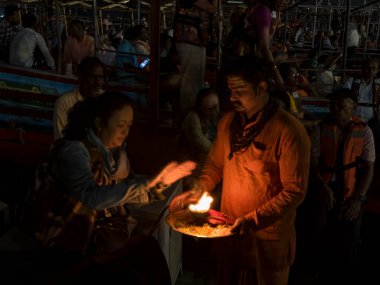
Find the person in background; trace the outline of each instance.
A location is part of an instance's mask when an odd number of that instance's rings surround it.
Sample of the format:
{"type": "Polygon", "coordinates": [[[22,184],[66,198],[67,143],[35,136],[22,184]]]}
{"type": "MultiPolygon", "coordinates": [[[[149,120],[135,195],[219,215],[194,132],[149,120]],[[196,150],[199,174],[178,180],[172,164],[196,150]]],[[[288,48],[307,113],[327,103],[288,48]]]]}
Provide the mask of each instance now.
{"type": "Polygon", "coordinates": [[[4,13],[4,18],[0,22],[0,60],[7,63],[9,62],[9,51],[10,45],[14,37],[21,28],[20,21],[20,10],[18,6],[13,4],[5,6],[4,13]]]}
{"type": "Polygon", "coordinates": [[[131,77],[135,76],[138,69],[139,63],[138,58],[136,54],[137,52],[135,44],[138,41],[140,28],[138,26],[129,27],[126,31],[125,36],[125,40],[121,43],[117,49],[116,60],[115,58],[116,67],[116,71],[117,77],[121,80],[126,83],[135,84],[135,80],[131,77]],[[126,71],[128,70],[132,70],[134,72],[126,71]]]}
{"type": "Polygon", "coordinates": [[[346,44],[347,48],[347,57],[348,61],[347,63],[348,67],[353,67],[354,63],[353,61],[356,55],[357,49],[359,47],[360,37],[357,27],[357,23],[356,25],[355,20],[354,18],[348,23],[347,32],[346,44]]]}
{"type": "Polygon", "coordinates": [[[111,68],[112,70],[115,66],[116,49],[114,48],[108,35],[104,34],[99,37],[98,51],[97,56],[102,61],[105,66],[111,68]]]}
{"type": "MultiPolygon", "coordinates": [[[[261,1],[253,0],[245,0],[244,2],[246,7],[243,11],[237,10],[239,17],[234,19],[234,25],[227,36],[223,48],[220,71],[218,75],[219,88],[218,92],[221,98],[221,106],[222,110],[227,110],[230,108],[229,99],[229,92],[225,80],[224,69],[229,63],[242,56],[251,55],[261,56],[267,64],[272,65],[273,71],[270,75],[275,82],[278,88],[284,88],[284,81],[278,69],[277,64],[273,55],[271,47],[272,30],[274,21],[277,21],[278,12],[284,8],[286,4],[286,0],[261,1]],[[276,14],[276,19],[271,16],[276,14]]],[[[285,52],[282,48],[281,50],[285,52]]]]}
{"type": "Polygon", "coordinates": [[[95,56],[95,50],[94,39],[91,35],[86,34],[84,25],[82,21],[77,19],[73,19],[69,24],[68,30],[69,36],[64,43],[62,59],[63,73],[66,74],[77,74],[77,67],[83,58],[90,56],[95,56]]]}
{"type": "MultiPolygon", "coordinates": [[[[38,262],[31,266],[32,275],[44,271],[54,282],[45,284],[80,284],[84,282],[91,282],[124,280],[125,283],[137,285],[154,284],[171,285],[171,280],[165,258],[155,238],[134,231],[137,220],[128,215],[128,205],[133,204],[142,205],[165,199],[164,191],[168,186],[191,173],[195,166],[195,162],[187,161],[182,163],[172,162],[166,165],[156,177],[136,178],[133,174],[127,155],[125,142],[133,121],[133,109],[131,101],[121,92],[108,92],[96,98],[89,98],[76,104],[69,115],[68,124],[64,131],[64,139],[54,142],[49,156],[47,173],[38,173],[42,183],[47,183],[43,190],[51,195],[45,196],[36,190],[32,191],[30,198],[31,204],[27,202],[18,227],[29,237],[34,239],[40,253],[37,257],[38,262]],[[104,219],[112,218],[125,217],[130,237],[130,243],[122,246],[110,244],[110,249],[106,252],[99,251],[97,236],[97,226],[104,219]],[[64,215],[72,207],[74,214],[88,217],[94,224],[93,228],[81,223],[77,225],[64,215]],[[47,222],[52,217],[63,217],[62,224],[51,224],[47,222]],[[65,205],[61,208],[52,206],[59,201],[65,205]],[[51,206],[43,204],[42,198],[52,202],[51,206]],[[60,228],[54,234],[50,234],[56,227],[60,228]]],[[[113,224],[114,229],[118,229],[118,224],[113,224]]]]}
{"type": "Polygon", "coordinates": [[[285,8],[286,4],[286,0],[261,1],[253,0],[245,0],[245,4],[247,7],[227,37],[223,51],[224,53],[223,60],[224,64],[228,64],[229,61],[241,56],[249,54],[261,56],[267,64],[272,65],[273,71],[273,76],[278,88],[284,88],[284,82],[278,70],[272,54],[270,43],[273,33],[271,33],[272,21],[272,11],[277,13],[285,8]]]}
{"type": "Polygon", "coordinates": [[[194,105],[196,95],[202,87],[205,75],[206,61],[206,48],[208,44],[209,38],[210,17],[217,12],[217,0],[176,0],[176,9],[174,23],[174,38],[180,61],[182,81],[180,91],[180,109],[185,112],[189,108],[194,105]]]}
{"type": "Polygon", "coordinates": [[[320,155],[313,159],[318,165],[320,184],[320,211],[318,215],[321,223],[317,226],[320,230],[319,241],[316,253],[319,258],[318,265],[321,284],[357,284],[361,277],[355,275],[360,265],[361,233],[361,228],[364,206],[369,188],[373,177],[375,154],[374,138],[371,130],[365,122],[354,114],[357,102],[357,96],[353,91],[347,88],[341,88],[328,95],[330,102],[330,115],[320,124],[320,143],[317,150],[312,152],[320,155]]]}
{"type": "Polygon", "coordinates": [[[79,86],[70,92],[62,95],[56,100],[54,107],[53,116],[54,137],[55,141],[63,136],[62,130],[66,127],[68,113],[76,103],[90,97],[96,97],[104,93],[106,73],[105,66],[98,57],[85,57],[77,67],[78,72],[79,86]]]}
{"type": "Polygon", "coordinates": [[[41,68],[45,65],[52,70],[55,70],[55,62],[48,49],[45,40],[41,34],[36,31],[37,25],[37,18],[33,13],[28,13],[22,16],[22,21],[23,29],[18,32],[13,39],[10,46],[9,57],[9,63],[13,65],[21,66],[30,68],[34,67],[37,68],[41,68]]]}
{"type": "Polygon", "coordinates": [[[338,55],[331,59],[329,55],[327,54],[323,54],[318,57],[318,69],[319,69],[316,73],[316,81],[318,93],[319,93],[321,97],[324,97],[332,92],[334,87],[337,83],[334,77],[333,71],[336,67],[336,64],[341,57],[342,57],[342,53],[339,53],[338,55]]]}
{"type": "MultiPolygon", "coordinates": [[[[149,36],[147,28],[143,25],[137,25],[136,27],[135,25],[137,32],[137,37],[136,41],[133,42],[137,54],[141,54],[136,58],[139,66],[144,60],[149,59],[150,51],[150,45],[148,44],[149,36]]],[[[149,70],[149,65],[147,65],[145,70],[149,70]]]]}
{"type": "Polygon", "coordinates": [[[203,88],[198,92],[195,106],[187,112],[184,119],[181,124],[181,133],[179,143],[181,146],[185,147],[186,151],[184,151],[184,159],[189,160],[196,161],[198,171],[194,171],[192,176],[186,177],[184,180],[185,183],[184,188],[189,189],[193,186],[192,183],[193,179],[197,176],[205,161],[212,145],[216,137],[217,131],[217,125],[220,116],[219,107],[219,100],[217,92],[211,88],[203,88]]]}
{"type": "Polygon", "coordinates": [[[377,59],[373,58],[363,59],[361,66],[361,74],[359,78],[353,77],[348,78],[343,87],[353,90],[358,99],[356,110],[354,112],[355,116],[360,116],[368,125],[372,130],[375,140],[377,157],[380,155],[380,116],[379,112],[380,100],[380,78],[378,78],[379,63],[377,59]]]}
{"type": "Polygon", "coordinates": [[[218,285],[262,284],[287,285],[290,267],[294,260],[296,239],[295,232],[295,222],[296,210],[305,197],[308,180],[310,155],[310,140],[305,129],[297,119],[278,106],[268,93],[270,67],[266,68],[262,61],[246,57],[241,57],[230,65],[225,72],[231,92],[230,100],[235,109],[225,113],[221,118],[218,125],[217,137],[212,146],[195,188],[175,197],[168,208],[174,212],[198,200],[204,191],[211,192],[220,181],[222,185],[221,211],[236,220],[230,231],[238,235],[215,240],[216,244],[218,264],[218,285]]]}

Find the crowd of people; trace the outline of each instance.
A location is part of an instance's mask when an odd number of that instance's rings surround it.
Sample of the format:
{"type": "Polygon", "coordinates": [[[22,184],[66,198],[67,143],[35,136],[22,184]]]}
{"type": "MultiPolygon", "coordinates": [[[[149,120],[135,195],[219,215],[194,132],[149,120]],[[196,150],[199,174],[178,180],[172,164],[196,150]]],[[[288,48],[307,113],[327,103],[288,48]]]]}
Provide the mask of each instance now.
{"type": "MultiPolygon", "coordinates": [[[[117,43],[107,37],[102,38],[102,54],[95,53],[94,38],[86,33],[83,23],[78,20],[71,21],[63,52],[63,72],[78,76],[78,85],[76,89],[59,97],[55,103],[53,118],[54,141],[46,162],[37,169],[35,187],[26,201],[24,211],[16,227],[21,239],[30,240],[37,251],[27,257],[36,262],[30,272],[47,279],[45,284],[64,284],[88,281],[129,279],[131,284],[170,284],[170,275],[162,253],[154,239],[134,231],[134,220],[128,213],[128,205],[153,203],[166,198],[163,191],[178,180],[183,180],[184,192],[170,201],[169,210],[174,213],[197,201],[206,192],[215,193],[217,209],[234,219],[231,236],[213,241],[216,258],[215,282],[219,285],[271,284],[286,285],[292,280],[296,284],[358,284],[357,268],[361,251],[361,227],[367,195],[373,180],[376,160],[380,152],[380,96],[379,61],[375,58],[362,59],[360,74],[348,78],[337,88],[332,71],[342,57],[339,47],[334,47],[321,32],[317,34],[312,52],[317,52],[318,69],[315,74],[302,72],[304,65],[288,52],[273,49],[274,22],[287,3],[283,0],[263,1],[247,0],[234,15],[223,49],[222,64],[214,87],[205,81],[206,53],[212,16],[217,10],[217,0],[177,1],[173,36],[161,35],[160,60],[166,73],[179,75],[178,92],[175,106],[179,110],[178,161],[167,164],[155,177],[137,178],[127,155],[126,140],[134,118],[133,92],[110,92],[106,83],[109,64],[114,64],[113,74],[123,83],[146,82],[143,73],[135,77],[135,70],[149,70],[148,28],[143,25],[131,26],[117,43]],[[125,220],[128,242],[116,248],[100,247],[96,229],[105,221],[121,218],[125,220]],[[319,118],[306,109],[302,101],[307,97],[328,99],[329,111],[319,118]],[[322,47],[338,50],[334,58],[320,54],[322,47]],[[50,268],[45,276],[40,268],[50,268]]],[[[30,12],[20,16],[18,6],[8,6],[0,31],[0,49],[9,52],[2,60],[19,66],[34,67],[40,59],[52,70],[57,67],[42,36],[36,30],[37,17],[30,12]],[[41,55],[34,53],[37,46],[41,55]]],[[[351,58],[355,56],[354,46],[349,46],[351,58]]],[[[303,36],[299,31],[296,41],[303,36]]]]}

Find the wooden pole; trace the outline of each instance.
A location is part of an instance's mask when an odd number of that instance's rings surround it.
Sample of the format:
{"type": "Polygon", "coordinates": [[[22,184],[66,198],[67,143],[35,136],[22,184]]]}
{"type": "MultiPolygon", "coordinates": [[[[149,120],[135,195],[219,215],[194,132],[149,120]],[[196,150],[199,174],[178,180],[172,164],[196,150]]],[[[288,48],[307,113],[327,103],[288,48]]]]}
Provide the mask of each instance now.
{"type": "Polygon", "coordinates": [[[150,58],[151,62],[150,67],[150,72],[148,100],[148,104],[150,117],[150,121],[153,127],[158,128],[159,122],[159,52],[160,40],[159,36],[160,32],[160,8],[161,0],[151,1],[150,14],[150,29],[151,37],[150,58]]]}
{"type": "Polygon", "coordinates": [[[217,47],[217,70],[219,71],[221,64],[222,47],[223,29],[223,13],[222,0],[219,0],[218,3],[218,10],[217,14],[218,26],[217,47]]]}
{"type": "MultiPolygon", "coordinates": [[[[347,63],[346,64],[347,58],[347,38],[348,26],[350,19],[351,1],[352,0],[347,0],[347,4],[346,15],[344,31],[343,44],[343,59],[342,57],[343,63],[343,68],[345,71],[346,67],[347,63]]],[[[346,81],[345,80],[345,72],[343,72],[342,77],[342,82],[346,81]]]]}
{"type": "Polygon", "coordinates": [[[56,26],[56,30],[58,42],[58,57],[56,66],[57,70],[58,73],[62,72],[62,40],[60,32],[60,25],[61,21],[60,16],[60,1],[56,0],[55,3],[55,12],[56,26]]]}

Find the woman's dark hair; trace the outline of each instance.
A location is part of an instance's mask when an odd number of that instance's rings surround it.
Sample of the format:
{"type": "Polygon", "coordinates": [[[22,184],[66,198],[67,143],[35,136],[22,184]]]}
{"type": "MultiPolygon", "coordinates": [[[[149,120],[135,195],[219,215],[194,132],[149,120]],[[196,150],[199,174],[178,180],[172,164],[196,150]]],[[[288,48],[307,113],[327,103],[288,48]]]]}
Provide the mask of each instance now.
{"type": "Polygon", "coordinates": [[[213,88],[207,87],[205,88],[200,89],[198,93],[197,94],[195,105],[195,110],[199,113],[201,113],[201,106],[203,99],[212,94],[216,94],[217,97],[217,92],[213,88]]]}
{"type": "Polygon", "coordinates": [[[247,56],[239,57],[239,58],[231,62],[226,68],[224,72],[224,76],[230,76],[232,75],[241,77],[244,80],[250,83],[256,88],[259,83],[263,81],[270,83],[270,79],[272,78],[270,71],[273,70],[260,58],[249,55],[247,56]]]}
{"type": "Polygon", "coordinates": [[[71,140],[81,140],[85,138],[90,129],[95,129],[95,119],[99,118],[107,124],[114,112],[121,109],[126,106],[131,106],[133,109],[133,103],[126,95],[120,92],[113,91],[107,92],[95,98],[91,97],[77,103],[74,106],[69,112],[67,125],[63,132],[65,138],[71,140]]]}

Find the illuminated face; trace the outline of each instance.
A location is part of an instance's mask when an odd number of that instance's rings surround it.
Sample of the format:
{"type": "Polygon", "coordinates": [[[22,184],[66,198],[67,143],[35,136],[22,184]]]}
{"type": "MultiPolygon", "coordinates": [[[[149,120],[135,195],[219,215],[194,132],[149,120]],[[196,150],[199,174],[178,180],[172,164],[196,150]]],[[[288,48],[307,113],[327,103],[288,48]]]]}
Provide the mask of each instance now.
{"type": "Polygon", "coordinates": [[[232,76],[227,77],[228,82],[228,86],[231,92],[230,96],[230,100],[232,103],[234,108],[237,112],[246,114],[249,117],[254,114],[258,107],[257,104],[257,98],[258,96],[253,85],[243,79],[239,76],[232,76]]]}
{"type": "Polygon", "coordinates": [[[126,105],[122,108],[114,112],[106,124],[99,120],[97,127],[97,135],[104,145],[109,149],[118,147],[122,145],[126,139],[129,133],[132,124],[133,118],[133,110],[131,106],[126,105]]]}
{"type": "Polygon", "coordinates": [[[86,74],[80,75],[80,91],[82,96],[86,98],[92,97],[96,97],[100,95],[104,92],[105,80],[104,68],[100,65],[96,66],[86,74]]]}

